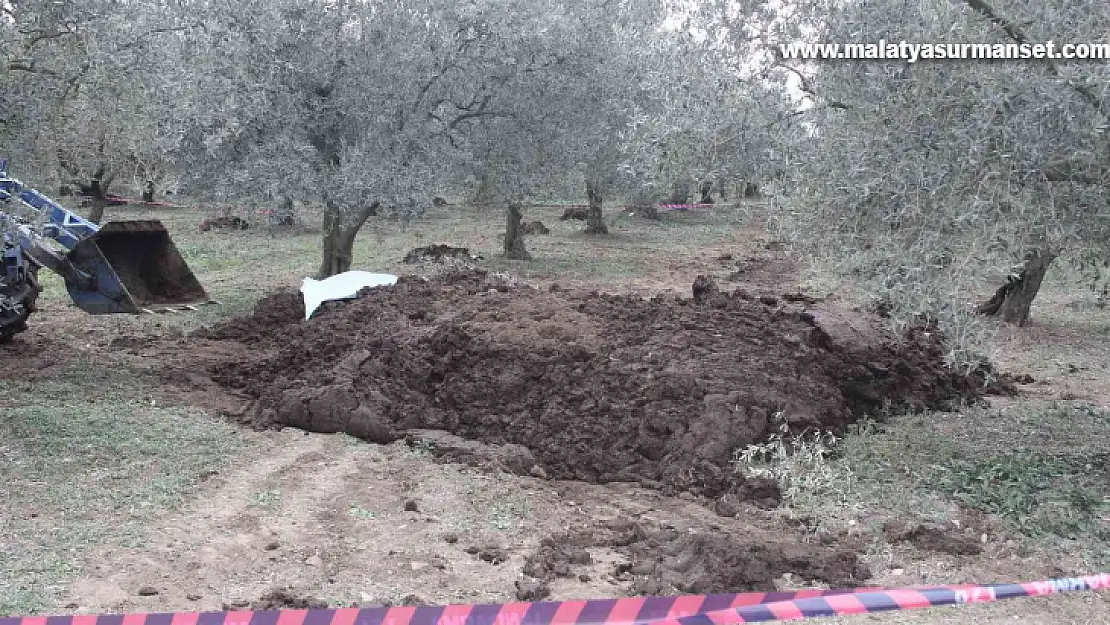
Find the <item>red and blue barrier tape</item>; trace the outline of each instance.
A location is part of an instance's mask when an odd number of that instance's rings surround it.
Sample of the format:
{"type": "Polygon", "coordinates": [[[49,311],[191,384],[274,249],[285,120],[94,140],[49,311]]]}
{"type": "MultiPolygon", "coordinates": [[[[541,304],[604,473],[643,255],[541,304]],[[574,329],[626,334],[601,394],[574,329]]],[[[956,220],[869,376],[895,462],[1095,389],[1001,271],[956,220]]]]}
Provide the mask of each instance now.
{"type": "Polygon", "coordinates": [[[1022,597],[1038,597],[1070,592],[1110,590],[1110,572],[1090,576],[1014,584],[941,586],[899,589],[864,588],[847,590],[814,590],[698,596],[648,597],[580,601],[374,608],[349,608],[302,610],[132,614],[124,615],[86,615],[0,618],[0,625],[724,625],[846,615],[989,602],[1022,597]]]}
{"type": "Polygon", "coordinates": [[[1110,573],[1084,577],[1011,584],[947,586],[864,591],[770,602],[715,611],[708,611],[692,615],[653,622],[651,625],[726,625],[860,614],[990,602],[1023,597],[1038,597],[1077,591],[1094,591],[1110,589],[1110,573]]]}

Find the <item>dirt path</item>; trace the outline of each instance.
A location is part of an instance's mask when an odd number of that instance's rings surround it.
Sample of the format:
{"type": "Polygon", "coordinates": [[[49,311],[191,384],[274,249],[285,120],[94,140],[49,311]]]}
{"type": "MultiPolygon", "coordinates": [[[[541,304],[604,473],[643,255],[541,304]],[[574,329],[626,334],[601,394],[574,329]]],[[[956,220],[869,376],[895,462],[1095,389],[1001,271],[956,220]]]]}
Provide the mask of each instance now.
{"type": "MultiPolygon", "coordinates": [[[[251,453],[196,498],[193,506],[153,530],[147,546],[100,556],[90,575],[73,586],[73,600],[82,610],[107,611],[219,609],[257,600],[275,588],[293,588],[296,593],[329,601],[399,602],[413,594],[431,602],[503,598],[512,585],[516,567],[495,566],[466,554],[462,543],[450,544],[443,537],[471,525],[481,538],[519,547],[522,535],[512,511],[504,510],[505,529],[482,527],[482,501],[494,495],[495,483],[486,477],[457,475],[459,488],[442,488],[451,470],[405,450],[348,443],[346,438],[312,435],[291,431],[252,435],[251,453]],[[448,588],[474,590],[469,596],[444,595],[448,588]],[[145,585],[158,590],[158,596],[138,596],[145,585]],[[421,511],[405,512],[405,502],[412,499],[421,511]]],[[[518,504],[528,506],[528,495],[521,494],[518,504]]]]}
{"type": "MultiPolygon", "coordinates": [[[[178,610],[214,610],[251,603],[277,589],[291,589],[290,596],[313,597],[331,604],[465,603],[514,601],[522,569],[544,539],[564,532],[587,532],[608,523],[631,523],[637,527],[670,527],[678,535],[723,530],[752,542],[781,543],[786,530],[773,514],[749,509],[744,520],[723,518],[689,500],[669,498],[628,485],[594,486],[480,472],[461,465],[444,464],[402,444],[376,447],[338,436],[310,435],[288,430],[278,433],[252,434],[252,449],[194,499],[191,506],[151,529],[145,546],[88,556],[87,574],[73,585],[69,600],[78,612],[103,613],[178,610]]],[[[637,576],[616,574],[616,564],[631,561],[627,553],[601,542],[588,547],[591,563],[574,566],[573,575],[548,579],[551,599],[631,595],[637,576]]]]}
{"type": "MultiPolygon", "coordinates": [[[[285,590],[284,599],[315,599],[331,605],[506,602],[518,599],[516,582],[543,539],[567,530],[597,527],[616,521],[673,527],[679,534],[727,533],[773,544],[790,532],[779,513],[745,509],[740,519],[725,519],[697,504],[624,485],[594,486],[491,474],[442,463],[404,445],[374,446],[339,437],[289,431],[251,435],[249,450],[193,500],[191,505],[150,530],[145,546],[90,555],[85,575],[72,586],[70,605],[82,613],[217,610],[253,606],[276,590],[285,590]],[[406,511],[406,502],[414,503],[417,511],[406,511]]],[[[953,622],[998,623],[1095,623],[1108,606],[1099,596],[1073,596],[1041,601],[1016,601],[991,606],[838,619],[834,623],[878,622],[936,624],[953,622]]],[[[589,547],[591,564],[574,567],[572,576],[550,580],[550,598],[557,600],[633,595],[637,578],[614,574],[618,564],[631,562],[626,552],[604,546],[589,547]]],[[[973,579],[1022,577],[1022,563],[997,563],[954,572],[949,561],[917,562],[914,572],[935,571],[936,576],[973,579]]],[[[920,582],[911,574],[901,577],[886,575],[869,583],[895,585],[920,582]]],[[[779,577],[776,585],[783,588],[811,585],[803,579],[779,577]]],[[[279,600],[268,607],[293,606],[279,600]]]]}

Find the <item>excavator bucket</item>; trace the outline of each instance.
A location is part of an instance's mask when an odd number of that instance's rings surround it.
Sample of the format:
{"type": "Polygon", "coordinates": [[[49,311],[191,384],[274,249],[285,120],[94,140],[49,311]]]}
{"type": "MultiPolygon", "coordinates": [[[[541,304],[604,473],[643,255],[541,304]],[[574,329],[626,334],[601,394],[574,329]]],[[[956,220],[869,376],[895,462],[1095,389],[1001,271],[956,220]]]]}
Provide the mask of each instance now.
{"type": "Polygon", "coordinates": [[[92,277],[92,283],[67,280],[67,289],[75,305],[91,314],[174,312],[195,309],[197,305],[214,304],[177,249],[162,223],[156,220],[106,222],[97,233],[79,242],[66,257],[79,269],[92,277]]]}

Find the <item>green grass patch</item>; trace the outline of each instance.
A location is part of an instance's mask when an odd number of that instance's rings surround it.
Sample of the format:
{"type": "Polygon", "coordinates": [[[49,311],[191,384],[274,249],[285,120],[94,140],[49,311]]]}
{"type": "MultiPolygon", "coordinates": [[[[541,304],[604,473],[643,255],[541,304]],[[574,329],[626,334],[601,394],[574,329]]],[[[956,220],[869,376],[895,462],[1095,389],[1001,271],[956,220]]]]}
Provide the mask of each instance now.
{"type": "Polygon", "coordinates": [[[864,522],[877,532],[884,521],[897,518],[946,523],[957,517],[960,506],[992,516],[1011,537],[1048,551],[1081,553],[1095,566],[1110,566],[1110,410],[1079,402],[1025,400],[1004,408],[968,408],[959,413],[925,413],[892,417],[879,424],[864,422],[839,439],[818,433],[797,439],[782,432],[768,442],[737,451],[737,464],[747,473],[775,478],[782,486],[785,502],[793,513],[814,520],[819,527],[864,522]]]}
{"type": "Polygon", "coordinates": [[[0,615],[34,615],[55,609],[67,583],[79,572],[89,549],[143,546],[143,525],[181,504],[185,497],[203,478],[218,471],[240,443],[231,426],[191,409],[158,406],[148,397],[146,384],[125,372],[101,372],[83,360],[55,379],[33,384],[0,382],[0,393],[20,400],[0,414],[0,529],[0,615]]]}
{"type": "Polygon", "coordinates": [[[896,418],[877,432],[845,438],[839,449],[842,463],[848,465],[873,504],[898,501],[904,512],[923,511],[922,502],[932,496],[995,516],[1010,529],[1026,536],[1110,542],[1110,413],[1084,403],[1028,401],[1001,409],[967,409],[960,413],[932,413],[896,418]]]}
{"type": "Polygon", "coordinates": [[[952,453],[931,466],[922,476],[929,487],[968,507],[998,516],[1014,529],[1031,536],[1050,534],[1073,540],[1093,537],[1102,541],[1110,541],[1110,527],[1100,522],[1110,515],[1110,484],[1105,469],[1110,465],[1110,454],[1076,457],[1023,451],[978,457],[952,453]]]}

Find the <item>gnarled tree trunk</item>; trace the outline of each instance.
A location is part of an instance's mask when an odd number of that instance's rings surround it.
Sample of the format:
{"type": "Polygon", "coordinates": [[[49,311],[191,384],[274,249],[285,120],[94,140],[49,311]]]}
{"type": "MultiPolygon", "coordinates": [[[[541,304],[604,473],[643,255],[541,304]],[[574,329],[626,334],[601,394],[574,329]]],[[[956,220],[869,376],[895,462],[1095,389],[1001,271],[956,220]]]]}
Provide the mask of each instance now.
{"type": "Polygon", "coordinates": [[[999,317],[1008,323],[1024,326],[1028,322],[1031,306],[1040,288],[1047,270],[1057,255],[1055,252],[1044,250],[1034,250],[1027,254],[1021,272],[1015,277],[1009,277],[1006,283],[1000,287],[991,299],[978,306],[977,312],[983,315],[999,317]]]}
{"type": "Polygon", "coordinates": [[[481,208],[489,207],[495,203],[496,197],[492,175],[488,172],[483,172],[478,182],[477,186],[472,192],[466,203],[481,208]]]}
{"type": "Polygon", "coordinates": [[[603,201],[603,197],[599,188],[596,184],[587,181],[586,188],[588,202],[586,234],[608,234],[608,229],[604,222],[602,209],[603,201]]]}
{"type": "Polygon", "coordinates": [[[369,217],[376,214],[380,204],[376,202],[362,208],[355,214],[348,214],[331,199],[325,198],[326,209],[324,213],[322,263],[317,273],[317,279],[321,280],[350,270],[353,259],[353,244],[360,229],[369,217]]]}
{"type": "Polygon", "coordinates": [[[91,198],[91,205],[87,219],[96,224],[100,224],[103,219],[105,210],[109,203],[107,195],[109,187],[114,179],[114,173],[106,173],[106,166],[102,164],[96,171],[88,185],[82,185],[82,192],[91,198]]]}
{"type": "Polygon", "coordinates": [[[699,189],[700,193],[700,197],[698,201],[699,204],[713,204],[715,203],[712,197],[713,185],[712,181],[704,181],[699,189]]]}
{"type": "Polygon", "coordinates": [[[521,205],[515,202],[509,202],[506,213],[506,230],[504,238],[504,254],[506,258],[516,260],[530,260],[531,256],[526,250],[522,227],[523,213],[521,205]]]}

